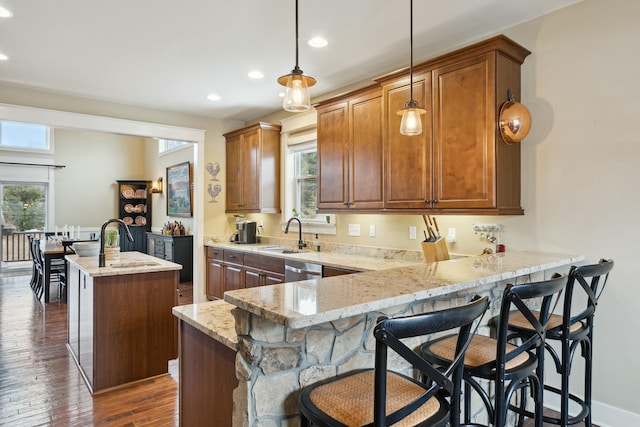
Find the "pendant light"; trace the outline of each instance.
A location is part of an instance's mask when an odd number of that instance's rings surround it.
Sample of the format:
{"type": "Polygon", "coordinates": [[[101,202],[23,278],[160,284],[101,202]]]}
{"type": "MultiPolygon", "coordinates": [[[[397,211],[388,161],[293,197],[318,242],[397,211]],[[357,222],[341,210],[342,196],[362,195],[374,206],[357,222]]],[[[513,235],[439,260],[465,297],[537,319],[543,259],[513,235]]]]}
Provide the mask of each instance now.
{"type": "Polygon", "coordinates": [[[418,135],[422,133],[422,128],[421,115],[426,113],[425,109],[419,107],[418,103],[413,98],[413,0],[410,0],[410,100],[406,103],[404,108],[397,111],[398,115],[402,115],[400,130],[401,134],[410,136],[414,135],[418,135]]]}
{"type": "Polygon", "coordinates": [[[309,76],[305,76],[298,65],[298,0],[295,1],[296,37],[296,60],[295,67],[290,74],[285,75],[278,78],[278,83],[286,87],[283,103],[284,110],[292,112],[302,112],[311,108],[309,92],[308,88],[316,84],[316,80],[309,76]]]}

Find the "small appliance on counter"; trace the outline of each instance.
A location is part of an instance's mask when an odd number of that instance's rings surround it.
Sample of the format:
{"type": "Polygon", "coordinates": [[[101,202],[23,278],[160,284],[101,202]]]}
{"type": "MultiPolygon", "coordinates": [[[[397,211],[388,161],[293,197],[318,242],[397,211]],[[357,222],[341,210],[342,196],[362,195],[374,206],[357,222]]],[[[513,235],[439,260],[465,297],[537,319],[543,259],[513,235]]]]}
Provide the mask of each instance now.
{"type": "Polygon", "coordinates": [[[251,244],[257,242],[256,235],[256,225],[257,225],[255,221],[239,221],[235,223],[236,225],[236,234],[237,236],[236,243],[241,244],[251,244]]]}

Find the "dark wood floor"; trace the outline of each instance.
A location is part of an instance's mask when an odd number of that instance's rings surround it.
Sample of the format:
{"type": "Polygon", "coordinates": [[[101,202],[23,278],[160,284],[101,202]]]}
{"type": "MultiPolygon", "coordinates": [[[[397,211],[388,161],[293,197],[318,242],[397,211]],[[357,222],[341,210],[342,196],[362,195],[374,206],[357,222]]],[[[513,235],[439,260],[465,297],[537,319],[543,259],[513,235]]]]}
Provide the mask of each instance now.
{"type": "MultiPolygon", "coordinates": [[[[57,426],[178,426],[177,361],[170,361],[170,375],[143,381],[125,388],[91,396],[66,348],[66,304],[56,301],[46,304],[36,299],[28,284],[31,276],[0,274],[0,425],[16,427],[57,426]]],[[[183,286],[180,303],[190,303],[192,299],[190,283],[183,286]]]]}

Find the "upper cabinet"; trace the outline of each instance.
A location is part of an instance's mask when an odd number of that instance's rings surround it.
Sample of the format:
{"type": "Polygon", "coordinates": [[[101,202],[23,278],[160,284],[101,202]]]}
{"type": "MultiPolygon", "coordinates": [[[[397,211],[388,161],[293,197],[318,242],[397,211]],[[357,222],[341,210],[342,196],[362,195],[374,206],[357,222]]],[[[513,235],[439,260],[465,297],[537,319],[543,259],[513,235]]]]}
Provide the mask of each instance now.
{"type": "Polygon", "coordinates": [[[226,200],[226,212],[231,213],[253,212],[272,213],[280,213],[280,126],[261,122],[226,134],[226,181],[227,185],[226,200]]]}
{"type": "Polygon", "coordinates": [[[382,136],[383,122],[382,93],[379,87],[372,90],[362,90],[346,99],[335,99],[328,103],[321,104],[316,107],[318,112],[317,130],[318,134],[319,183],[318,190],[318,208],[334,211],[353,210],[375,210],[383,208],[383,159],[382,136]]]}
{"type": "MultiPolygon", "coordinates": [[[[415,136],[404,136],[399,133],[401,116],[396,113],[410,99],[408,70],[404,69],[375,79],[382,95],[382,169],[368,163],[372,152],[376,153],[379,146],[374,144],[359,152],[346,149],[348,164],[368,164],[370,173],[380,175],[366,177],[375,189],[381,183],[383,203],[369,206],[378,212],[420,212],[463,214],[524,214],[520,202],[520,144],[506,145],[500,137],[497,122],[500,108],[507,99],[507,90],[511,91],[516,100],[520,100],[520,66],[530,52],[502,35],[487,40],[414,66],[413,98],[428,111],[423,118],[423,134],[415,136]]],[[[337,146],[341,137],[344,144],[350,144],[352,135],[348,106],[362,96],[359,90],[336,99],[323,102],[318,108],[318,149],[320,165],[332,162],[322,157],[328,152],[337,153],[322,146],[330,141],[333,148],[337,146]],[[346,108],[346,112],[333,116],[341,120],[327,120],[331,106],[346,108]]],[[[380,129],[380,125],[373,115],[363,116],[358,124],[363,129],[380,129]]],[[[327,211],[342,209],[336,204],[327,204],[319,197],[318,209],[327,211]]],[[[320,175],[320,189],[330,181],[333,188],[335,173],[320,175]]],[[[341,176],[351,176],[342,162],[341,176]]],[[[345,197],[346,203],[354,201],[345,197]]]]}

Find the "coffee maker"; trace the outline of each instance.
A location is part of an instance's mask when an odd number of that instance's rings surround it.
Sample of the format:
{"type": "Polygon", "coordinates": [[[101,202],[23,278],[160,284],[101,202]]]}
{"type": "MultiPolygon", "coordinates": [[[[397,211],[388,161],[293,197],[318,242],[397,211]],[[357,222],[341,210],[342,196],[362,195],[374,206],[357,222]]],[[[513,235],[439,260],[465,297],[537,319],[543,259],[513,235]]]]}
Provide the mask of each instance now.
{"type": "Polygon", "coordinates": [[[249,244],[256,243],[256,225],[257,225],[255,221],[236,221],[237,244],[249,244]]]}

